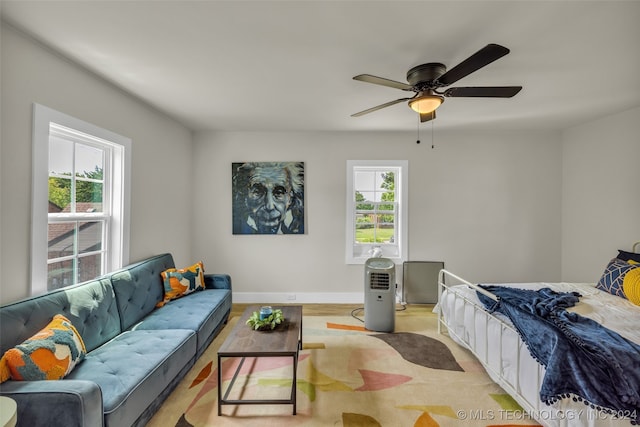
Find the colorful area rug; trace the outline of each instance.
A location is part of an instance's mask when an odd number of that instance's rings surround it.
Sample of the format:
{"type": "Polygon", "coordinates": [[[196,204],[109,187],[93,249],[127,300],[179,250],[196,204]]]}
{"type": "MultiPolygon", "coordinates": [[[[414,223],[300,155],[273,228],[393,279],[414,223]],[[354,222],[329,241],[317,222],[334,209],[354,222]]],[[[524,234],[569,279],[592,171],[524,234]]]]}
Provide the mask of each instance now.
{"type": "MultiPolygon", "coordinates": [[[[222,405],[222,415],[218,417],[217,396],[217,350],[237,320],[233,318],[167,400],[149,423],[148,427],[231,426],[403,426],[425,427],[446,426],[483,426],[537,425],[512,398],[493,382],[471,354],[453,342],[447,335],[437,335],[435,316],[397,316],[395,333],[367,332],[360,321],[349,316],[335,317],[305,316],[303,320],[303,348],[299,357],[297,385],[297,415],[292,415],[292,405],[222,405]]],[[[287,399],[290,395],[292,379],[292,358],[247,358],[229,397],[246,399],[259,398],[287,399]]],[[[222,366],[223,392],[227,389],[239,359],[225,359],[222,366]]]]}

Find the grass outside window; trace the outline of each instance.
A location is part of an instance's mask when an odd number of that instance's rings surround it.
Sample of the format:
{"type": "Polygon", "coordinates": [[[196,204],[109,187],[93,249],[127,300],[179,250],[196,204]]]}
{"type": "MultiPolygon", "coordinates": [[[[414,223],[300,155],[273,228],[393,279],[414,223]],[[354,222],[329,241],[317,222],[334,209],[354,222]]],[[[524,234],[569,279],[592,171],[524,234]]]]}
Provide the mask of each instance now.
{"type": "Polygon", "coordinates": [[[360,228],[356,230],[356,242],[361,243],[387,243],[393,240],[395,231],[394,228],[378,228],[375,232],[375,240],[374,237],[374,228],[360,228]]]}

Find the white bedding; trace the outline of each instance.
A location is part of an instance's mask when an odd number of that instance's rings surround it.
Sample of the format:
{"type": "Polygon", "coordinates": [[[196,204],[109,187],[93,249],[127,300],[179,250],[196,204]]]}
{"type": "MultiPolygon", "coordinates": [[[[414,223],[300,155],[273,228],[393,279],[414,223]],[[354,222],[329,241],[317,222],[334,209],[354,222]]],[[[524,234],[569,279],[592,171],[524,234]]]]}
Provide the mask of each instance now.
{"type": "MultiPolygon", "coordinates": [[[[631,426],[629,419],[619,419],[570,399],[565,399],[551,406],[544,405],[539,399],[540,383],[544,375],[544,368],[531,357],[526,347],[517,334],[510,326],[510,321],[500,314],[490,315],[482,308],[475,291],[466,285],[457,285],[443,290],[438,306],[451,337],[460,344],[470,349],[485,367],[490,376],[518,401],[537,421],[546,426],[599,426],[631,426]]],[[[525,289],[539,289],[545,287],[561,292],[576,291],[582,295],[578,304],[570,310],[592,319],[617,332],[624,337],[640,345],[640,307],[636,306],[624,299],[601,291],[595,288],[593,284],[557,283],[498,284],[525,289]]]]}

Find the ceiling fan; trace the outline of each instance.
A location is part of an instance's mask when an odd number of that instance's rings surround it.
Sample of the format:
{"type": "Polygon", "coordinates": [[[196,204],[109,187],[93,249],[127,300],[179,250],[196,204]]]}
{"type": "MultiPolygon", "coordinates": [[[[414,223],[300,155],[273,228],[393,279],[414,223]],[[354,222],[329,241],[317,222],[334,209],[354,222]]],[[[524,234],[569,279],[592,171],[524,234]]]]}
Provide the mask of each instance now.
{"type": "Polygon", "coordinates": [[[363,74],[353,77],[354,80],[381,85],[416,93],[411,97],[402,98],[379,105],[354,114],[351,117],[358,117],[404,101],[408,101],[409,106],[420,115],[420,121],[425,122],[436,118],[435,110],[443,103],[445,97],[478,97],[509,98],[514,96],[521,90],[522,86],[459,87],[454,87],[443,90],[440,89],[452,84],[509,53],[509,49],[498,44],[489,44],[484,47],[456,66],[447,71],[446,66],[440,63],[427,63],[411,68],[407,73],[407,80],[409,84],[367,74],[363,74]]]}

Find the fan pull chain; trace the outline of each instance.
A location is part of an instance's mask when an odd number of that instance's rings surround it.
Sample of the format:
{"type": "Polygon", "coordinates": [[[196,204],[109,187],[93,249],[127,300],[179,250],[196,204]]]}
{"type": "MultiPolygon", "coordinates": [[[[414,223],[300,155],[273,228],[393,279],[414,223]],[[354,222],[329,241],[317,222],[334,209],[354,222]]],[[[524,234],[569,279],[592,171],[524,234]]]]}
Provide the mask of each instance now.
{"type": "Polygon", "coordinates": [[[431,120],[431,136],[432,144],[431,148],[434,149],[435,146],[434,141],[434,120],[431,120]]]}
{"type": "MultiPolygon", "coordinates": [[[[417,137],[416,144],[420,144],[421,143],[420,136],[420,126],[421,122],[420,119],[420,115],[418,115],[418,119],[416,131],[417,131],[417,137]]],[[[434,135],[434,120],[431,120],[431,142],[432,140],[431,148],[433,149],[435,148],[434,135]]]]}

